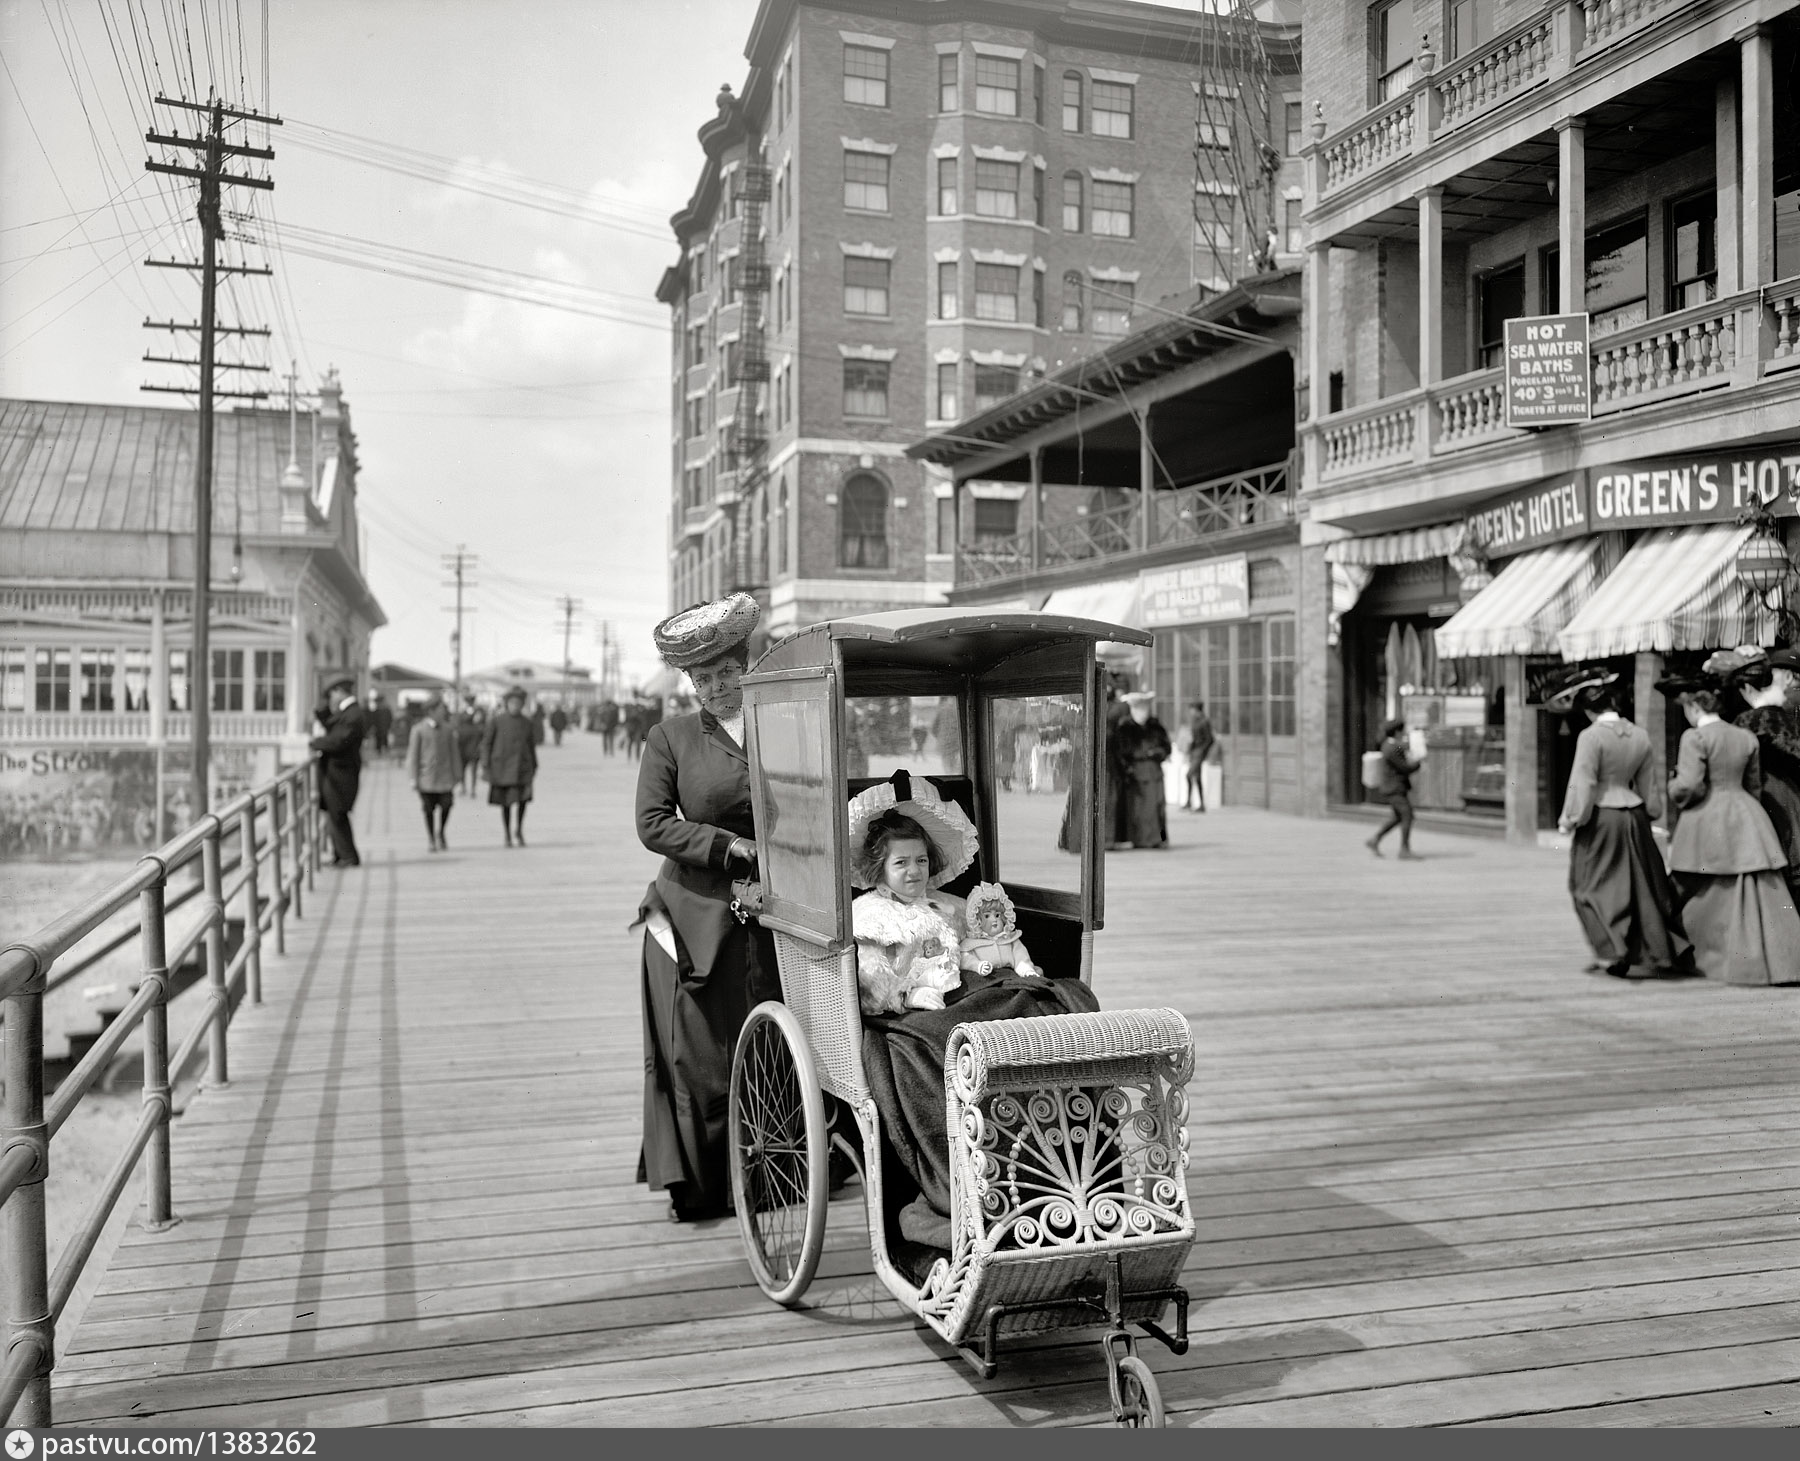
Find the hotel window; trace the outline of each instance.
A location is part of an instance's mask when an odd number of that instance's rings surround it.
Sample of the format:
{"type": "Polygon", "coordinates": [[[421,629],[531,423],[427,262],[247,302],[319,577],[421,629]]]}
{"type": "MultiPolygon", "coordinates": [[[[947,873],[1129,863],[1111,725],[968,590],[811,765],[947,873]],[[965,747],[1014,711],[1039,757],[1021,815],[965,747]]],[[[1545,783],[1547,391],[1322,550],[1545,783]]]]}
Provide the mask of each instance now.
{"type": "Polygon", "coordinates": [[[977,412],[988,410],[1014,394],[1018,388],[1018,371],[1016,367],[1001,365],[987,365],[977,364],[975,370],[975,408],[977,412]]]}
{"type": "Polygon", "coordinates": [[[686,332],[686,346],[685,363],[689,368],[704,364],[706,357],[705,334],[705,324],[691,326],[686,332]]]}
{"type": "Polygon", "coordinates": [[[785,475],[778,484],[771,534],[773,542],[774,574],[778,576],[786,574],[788,566],[788,522],[789,490],[785,475]]]}
{"type": "Polygon", "coordinates": [[[1647,218],[1642,214],[1589,235],[1586,242],[1585,307],[1591,317],[1591,334],[1597,338],[1640,323],[1647,319],[1648,271],[1647,218]]]}
{"type": "Polygon", "coordinates": [[[1377,104],[1388,101],[1405,91],[1414,80],[1414,29],[1412,0],[1391,0],[1391,2],[1372,9],[1369,16],[1369,39],[1373,77],[1373,102],[1377,104]]]}
{"type": "Polygon", "coordinates": [[[705,397],[697,396],[685,402],[685,435],[689,438],[696,438],[703,434],[705,427],[705,397]]]}
{"type": "Polygon", "coordinates": [[[1479,277],[1480,358],[1482,369],[1497,366],[1502,362],[1504,349],[1504,324],[1507,319],[1524,316],[1525,265],[1521,260],[1489,272],[1479,277]]]}
{"type": "Polygon", "coordinates": [[[978,498],[973,498],[973,536],[977,544],[992,544],[996,541],[1014,538],[1018,533],[1018,501],[1010,498],[978,498]]]}
{"type": "Polygon", "coordinates": [[[1134,185],[1130,183],[1112,182],[1096,180],[1093,185],[1093,199],[1091,215],[1092,232],[1097,236],[1130,237],[1133,232],[1134,185]]]}
{"type": "Polygon", "coordinates": [[[25,649],[21,646],[0,647],[0,713],[23,713],[26,708],[27,662],[25,649]]]}
{"type": "Polygon", "coordinates": [[[1079,133],[1082,129],[1083,97],[1083,82],[1079,72],[1068,71],[1063,74],[1062,108],[1062,130],[1069,133],[1079,133]]]}
{"type": "Polygon", "coordinates": [[[1067,271],[1063,278],[1062,330],[1080,333],[1084,329],[1083,316],[1083,279],[1078,271],[1067,271]]]}
{"type": "Polygon", "coordinates": [[[1493,37],[1494,8],[1495,0],[1453,0],[1449,14],[1450,58],[1460,58],[1484,44],[1493,37]]]}
{"type": "Polygon", "coordinates": [[[936,366],[937,396],[937,419],[945,421],[958,419],[959,415],[959,394],[958,365],[954,362],[943,362],[936,366]]]}
{"type": "Polygon", "coordinates": [[[1072,171],[1065,174],[1063,179],[1062,226],[1065,232],[1080,233],[1083,227],[1083,180],[1081,174],[1072,171]]]}
{"type": "Polygon", "coordinates": [[[283,712],[286,708],[286,652],[281,650],[256,650],[253,655],[253,691],[252,708],[259,712],[283,712]]]}
{"type": "Polygon", "coordinates": [[[695,249],[691,258],[691,289],[695,292],[703,291],[706,286],[706,249],[702,246],[695,249]]]}
{"type": "Polygon", "coordinates": [[[1195,242],[1197,250],[1203,250],[1208,255],[1215,270],[1229,272],[1226,267],[1233,254],[1233,230],[1230,209],[1222,210],[1213,199],[1200,195],[1195,201],[1195,242]]]}
{"type": "Polygon", "coordinates": [[[1716,219],[1716,194],[1710,192],[1671,203],[1666,233],[1668,252],[1668,309],[1674,311],[1706,303],[1715,298],[1717,278],[1716,219]]]}
{"type": "Polygon", "coordinates": [[[1196,123],[1196,140],[1197,146],[1211,150],[1230,152],[1233,144],[1231,128],[1228,123],[1203,122],[1196,123]]]}
{"type": "Polygon", "coordinates": [[[1033,166],[1033,222],[1039,226],[1045,226],[1046,190],[1046,174],[1044,168],[1033,166]]]}
{"type": "Polygon", "coordinates": [[[1284,104],[1285,120],[1286,155],[1291,158],[1299,157],[1305,141],[1303,126],[1303,110],[1301,102],[1288,102],[1284,104]]]}
{"type": "Polygon", "coordinates": [[[1047,73],[1044,65],[1038,62],[1033,69],[1033,116],[1034,124],[1042,126],[1044,122],[1045,96],[1047,85],[1047,73]]]}
{"type": "Polygon", "coordinates": [[[115,688],[116,652],[109,648],[83,648],[79,655],[80,681],[78,707],[82,712],[97,713],[110,713],[116,709],[115,688]]]}
{"type": "Polygon", "coordinates": [[[242,650],[220,650],[212,650],[212,672],[210,692],[211,709],[216,712],[241,712],[245,707],[244,654],[242,650]]]}
{"type": "Polygon", "coordinates": [[[1121,336],[1129,333],[1131,311],[1134,300],[1134,284],[1129,281],[1102,280],[1093,283],[1092,329],[1096,335],[1121,336]]]}
{"type": "Polygon", "coordinates": [[[886,213],[889,209],[889,186],[890,158],[886,154],[847,150],[844,154],[844,207],[855,210],[886,213]]]}
{"type": "Polygon", "coordinates": [[[844,257],[844,313],[871,316],[886,316],[889,312],[890,261],[886,259],[850,256],[844,257]]]}
{"type": "Polygon", "coordinates": [[[847,360],[843,363],[843,414],[848,417],[885,419],[888,415],[888,396],[890,365],[887,361],[847,360]]]}
{"type": "Polygon", "coordinates": [[[885,570],[888,566],[887,512],[888,506],[888,487],[878,478],[865,474],[851,477],[845,484],[840,501],[840,567],[885,570]]]}
{"type": "Polygon", "coordinates": [[[938,108],[941,113],[955,112],[959,107],[959,56],[956,51],[939,54],[938,108]]]}
{"type": "Polygon", "coordinates": [[[1301,217],[1302,201],[1297,199],[1286,199],[1284,203],[1285,243],[1285,252],[1292,254],[1302,253],[1302,224],[1301,217]]]}
{"type": "Polygon", "coordinates": [[[887,107],[888,101],[889,53],[884,49],[846,44],[844,51],[844,76],[843,95],[846,102],[877,107],[887,107]]]}
{"type": "Polygon", "coordinates": [[[34,707],[37,712],[68,712],[71,708],[71,691],[73,652],[66,648],[37,648],[35,652],[35,684],[34,707]]]}
{"type": "Polygon", "coordinates": [[[1016,163],[983,159],[976,161],[976,213],[983,216],[1009,218],[1017,217],[1019,178],[1019,167],[1016,163]]]}
{"type": "Polygon", "coordinates": [[[936,510],[935,515],[936,553],[943,555],[954,553],[956,541],[956,498],[949,495],[935,498],[936,510]]]}
{"type": "Polygon", "coordinates": [[[168,709],[173,712],[185,712],[190,709],[191,689],[189,673],[190,651],[183,649],[173,649],[168,652],[168,709]]]}
{"type": "Polygon", "coordinates": [[[1019,116],[1020,69],[1018,60],[982,55],[976,55],[976,109],[982,112],[1006,116],[1019,116]]]}
{"type": "Polygon", "coordinates": [[[958,160],[955,156],[937,159],[937,212],[939,216],[954,216],[958,211],[958,160]]]}
{"type": "Polygon", "coordinates": [[[1133,89],[1132,85],[1095,80],[1092,87],[1090,117],[1093,135],[1129,139],[1133,136],[1133,89]]]}
{"type": "Polygon", "coordinates": [[[1015,266],[977,263],[975,267],[975,318],[983,320],[1013,322],[1018,320],[1019,267],[1015,266]]]}
{"type": "Polygon", "coordinates": [[[938,263],[937,269],[938,319],[956,319],[960,313],[960,300],[957,263],[952,261],[938,263]]]}
{"type": "Polygon", "coordinates": [[[1033,311],[1033,323],[1036,328],[1043,329],[1046,325],[1046,303],[1045,274],[1043,270],[1034,268],[1032,273],[1033,311]]]}

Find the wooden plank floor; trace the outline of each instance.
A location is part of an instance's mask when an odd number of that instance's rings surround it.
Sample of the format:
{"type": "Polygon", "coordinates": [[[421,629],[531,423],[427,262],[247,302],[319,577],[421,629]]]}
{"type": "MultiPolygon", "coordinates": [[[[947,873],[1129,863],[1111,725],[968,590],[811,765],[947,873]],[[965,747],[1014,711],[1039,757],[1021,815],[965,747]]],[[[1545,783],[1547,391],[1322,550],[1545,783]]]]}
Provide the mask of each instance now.
{"type": "MultiPolygon", "coordinates": [[[[1200,1056],[1191,1092],[1194,1344],[1184,1358],[1145,1343],[1177,1424],[1791,1424],[1800,1422],[1800,992],[1589,978],[1558,856],[1421,833],[1422,864],[1369,859],[1360,826],[1232,810],[1175,820],[1174,849],[1114,857],[1096,983],[1106,1005],[1174,1004],[1192,1017],[1200,1056]]],[[[1084,1424],[1105,1418],[1104,1372],[1093,1341],[1039,1340],[985,1383],[899,1312],[871,1277],[857,1188],[834,1205],[825,1262],[806,1311],[776,1310],[750,1283],[734,1225],[669,1226],[660,1200],[634,1184],[642,1074],[636,952],[625,928],[653,865],[628,828],[634,768],[582,735],[549,752],[525,851],[502,850],[496,812],[459,802],[447,857],[426,855],[414,804],[391,767],[371,771],[358,817],[367,860],[360,872],[326,873],[285,959],[268,961],[267,1003],[233,1025],[233,1084],[195,1098],[175,1128],[177,1228],[124,1237],[56,1372],[59,1422],[174,1425],[855,1423],[973,1425],[1084,1424]]]]}

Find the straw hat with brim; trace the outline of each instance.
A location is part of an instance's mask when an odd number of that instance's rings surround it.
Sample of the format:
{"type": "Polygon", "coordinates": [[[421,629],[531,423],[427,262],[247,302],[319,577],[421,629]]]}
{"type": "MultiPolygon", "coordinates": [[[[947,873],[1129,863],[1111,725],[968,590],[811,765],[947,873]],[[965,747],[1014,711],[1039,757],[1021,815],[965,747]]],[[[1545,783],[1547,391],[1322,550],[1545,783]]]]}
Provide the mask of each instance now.
{"type": "MultiPolygon", "coordinates": [[[[863,846],[871,822],[892,809],[918,822],[939,853],[942,866],[929,880],[930,888],[939,888],[956,878],[973,863],[979,846],[978,833],[959,804],[944,800],[932,784],[903,770],[851,797],[848,808],[849,842],[854,858],[863,846]]],[[[873,886],[862,882],[853,874],[854,886],[873,886]]]]}
{"type": "Polygon", "coordinates": [[[1545,684],[1546,696],[1545,707],[1551,711],[1567,713],[1574,710],[1583,692],[1598,689],[1615,683],[1619,679],[1618,673],[1602,666],[1577,664],[1565,667],[1553,675],[1545,684]]]}
{"type": "Polygon", "coordinates": [[[670,616],[653,628],[653,641],[660,658],[673,669],[684,670],[715,660],[747,640],[759,620],[760,608],[753,596],[739,592],[716,601],[696,605],[670,616]]]}

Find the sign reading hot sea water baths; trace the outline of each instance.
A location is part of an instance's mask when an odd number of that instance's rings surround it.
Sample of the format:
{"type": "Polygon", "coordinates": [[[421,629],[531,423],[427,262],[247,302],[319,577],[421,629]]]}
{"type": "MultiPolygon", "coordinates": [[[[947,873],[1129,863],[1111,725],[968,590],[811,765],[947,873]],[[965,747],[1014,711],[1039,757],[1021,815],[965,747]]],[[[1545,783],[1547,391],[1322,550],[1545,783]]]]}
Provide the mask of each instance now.
{"type": "Polygon", "coordinates": [[[1580,423],[1591,419],[1591,387],[1588,316],[1584,313],[1508,319],[1504,325],[1504,381],[1506,426],[1511,427],[1536,427],[1580,423]]]}
{"type": "Polygon", "coordinates": [[[1140,573],[1140,599],[1143,628],[1152,629],[1247,618],[1249,611],[1248,555],[1238,554],[1209,559],[1165,569],[1145,570],[1140,573]]]}

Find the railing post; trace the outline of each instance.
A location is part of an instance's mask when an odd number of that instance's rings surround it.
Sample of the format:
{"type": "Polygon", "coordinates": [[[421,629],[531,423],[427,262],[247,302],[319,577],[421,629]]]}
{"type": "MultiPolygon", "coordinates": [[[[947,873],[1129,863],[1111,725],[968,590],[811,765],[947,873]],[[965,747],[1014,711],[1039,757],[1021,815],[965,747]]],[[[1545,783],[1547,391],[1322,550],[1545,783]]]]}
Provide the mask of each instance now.
{"type": "Polygon", "coordinates": [[[321,825],[322,816],[319,804],[319,790],[318,785],[319,767],[317,761],[309,763],[307,779],[306,813],[309,854],[308,871],[308,883],[309,891],[314,885],[313,879],[322,866],[321,825]]]}
{"type": "Polygon", "coordinates": [[[225,981],[224,921],[226,912],[223,899],[220,851],[222,824],[215,814],[209,814],[213,825],[200,842],[203,888],[208,924],[204,936],[206,970],[210,1008],[206,1018],[210,1021],[208,1087],[223,1087],[229,1084],[227,1037],[229,995],[225,981]]]}
{"type": "Polygon", "coordinates": [[[269,812],[271,823],[270,850],[273,887],[272,922],[276,954],[286,955],[285,920],[288,897],[284,868],[283,852],[285,831],[282,816],[284,782],[278,779],[270,791],[269,812]]]}
{"type": "Polygon", "coordinates": [[[48,1427],[51,1423],[50,1377],[54,1356],[54,1323],[50,1315],[45,1190],[49,1159],[49,1140],[44,1118],[43,1041],[43,997],[48,971],[40,966],[30,980],[5,999],[4,1067],[5,1083],[3,1144],[6,1155],[18,1147],[28,1148],[35,1158],[32,1170],[0,1208],[3,1225],[7,1326],[5,1368],[27,1361],[26,1348],[36,1351],[35,1366],[9,1418],[13,1426],[48,1427]]]}
{"type": "Polygon", "coordinates": [[[139,894],[141,969],[141,983],[154,985],[158,993],[143,1015],[143,1104],[159,1108],[159,1122],[145,1150],[146,1229],[159,1232],[173,1225],[169,1122],[171,1107],[167,1013],[166,866],[154,884],[139,894]]]}
{"type": "Polygon", "coordinates": [[[243,886],[244,934],[248,951],[245,964],[247,996],[253,1005],[262,1003],[262,974],[260,960],[261,929],[258,868],[259,852],[256,834],[256,794],[252,792],[240,817],[240,841],[245,873],[243,886]]]}
{"type": "Polygon", "coordinates": [[[292,868],[292,910],[296,918],[304,917],[304,886],[306,882],[306,867],[298,783],[304,778],[295,776],[286,782],[284,790],[288,805],[287,834],[290,840],[292,868]]]}

